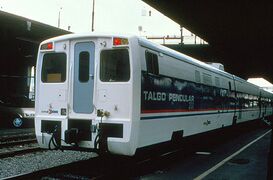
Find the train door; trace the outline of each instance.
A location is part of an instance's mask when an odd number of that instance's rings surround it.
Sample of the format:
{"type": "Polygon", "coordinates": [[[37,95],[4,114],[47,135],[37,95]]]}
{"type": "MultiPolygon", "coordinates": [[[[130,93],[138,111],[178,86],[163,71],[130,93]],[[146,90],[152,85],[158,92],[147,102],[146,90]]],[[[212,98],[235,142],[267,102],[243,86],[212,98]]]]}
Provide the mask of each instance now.
{"type": "Polygon", "coordinates": [[[266,115],[266,99],[264,98],[263,97],[261,101],[262,107],[262,117],[263,119],[266,115]]]}
{"type": "Polygon", "coordinates": [[[73,87],[73,109],[74,113],[78,113],[89,114],[93,112],[94,107],[93,103],[94,81],[94,58],[95,46],[93,42],[77,42],[74,46],[74,67],[73,80],[74,78],[73,87]]]}
{"type": "Polygon", "coordinates": [[[260,114],[260,118],[264,118],[266,110],[265,101],[265,99],[263,98],[265,94],[262,92],[260,92],[259,104],[260,114]]]}
{"type": "Polygon", "coordinates": [[[242,107],[239,101],[238,102],[239,97],[238,96],[239,94],[237,93],[235,77],[233,75],[233,83],[229,82],[229,86],[232,102],[232,107],[230,108],[234,109],[234,113],[233,120],[232,124],[236,124],[242,117],[242,107]]]}
{"type": "Polygon", "coordinates": [[[243,102],[242,98],[243,100],[243,94],[241,93],[237,93],[237,98],[236,96],[237,101],[236,106],[236,111],[234,119],[235,122],[233,123],[237,123],[242,121],[243,117],[242,114],[243,102]]]}
{"type": "Polygon", "coordinates": [[[262,110],[261,97],[261,93],[260,91],[258,100],[259,114],[259,118],[261,118],[262,114],[262,110]]]}

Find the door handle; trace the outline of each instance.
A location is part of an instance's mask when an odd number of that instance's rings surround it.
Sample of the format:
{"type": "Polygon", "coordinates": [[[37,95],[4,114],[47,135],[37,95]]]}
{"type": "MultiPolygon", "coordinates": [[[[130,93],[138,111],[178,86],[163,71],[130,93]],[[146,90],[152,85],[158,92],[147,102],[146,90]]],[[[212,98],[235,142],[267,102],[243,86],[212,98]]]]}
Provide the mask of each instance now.
{"type": "Polygon", "coordinates": [[[94,79],[94,75],[93,74],[89,74],[89,77],[92,79],[94,79]]]}

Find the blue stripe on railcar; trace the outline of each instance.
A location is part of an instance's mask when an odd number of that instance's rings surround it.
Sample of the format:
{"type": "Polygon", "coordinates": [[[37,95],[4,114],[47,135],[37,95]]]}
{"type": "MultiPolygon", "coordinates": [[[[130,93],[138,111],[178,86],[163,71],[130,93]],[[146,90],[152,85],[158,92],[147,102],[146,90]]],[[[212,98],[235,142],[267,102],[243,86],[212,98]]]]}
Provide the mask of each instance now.
{"type": "Polygon", "coordinates": [[[201,84],[172,77],[151,74],[144,71],[142,71],[141,98],[141,113],[149,113],[172,112],[185,112],[190,111],[213,110],[221,110],[236,109],[236,102],[235,93],[226,89],[201,84]]]}

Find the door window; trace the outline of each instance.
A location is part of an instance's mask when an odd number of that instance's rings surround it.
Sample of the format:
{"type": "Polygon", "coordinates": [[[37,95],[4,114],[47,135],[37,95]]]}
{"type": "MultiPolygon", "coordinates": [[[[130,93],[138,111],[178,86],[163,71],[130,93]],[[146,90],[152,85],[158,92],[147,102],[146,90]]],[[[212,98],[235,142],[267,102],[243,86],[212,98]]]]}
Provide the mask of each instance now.
{"type": "Polygon", "coordinates": [[[89,78],[89,66],[90,60],[89,62],[90,56],[89,52],[85,51],[84,51],[79,54],[79,81],[83,83],[86,82],[88,82],[89,78]]]}

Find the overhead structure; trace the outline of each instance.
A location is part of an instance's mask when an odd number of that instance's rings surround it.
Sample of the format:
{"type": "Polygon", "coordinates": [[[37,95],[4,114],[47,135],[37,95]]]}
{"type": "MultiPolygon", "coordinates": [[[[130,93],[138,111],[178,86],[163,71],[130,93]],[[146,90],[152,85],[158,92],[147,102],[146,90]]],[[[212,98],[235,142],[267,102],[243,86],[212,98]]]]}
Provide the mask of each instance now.
{"type": "Polygon", "coordinates": [[[273,32],[273,1],[253,1],[249,0],[227,1],[214,1],[210,0],[206,1],[190,0],[176,0],[172,1],[164,0],[142,0],[152,6],[184,27],[185,27],[202,38],[207,41],[214,50],[215,58],[219,61],[224,64],[227,70],[246,78],[250,76],[262,76],[273,82],[273,60],[273,32]]]}
{"type": "Polygon", "coordinates": [[[9,94],[16,94],[27,95],[29,89],[30,75],[30,68],[35,65],[36,61],[36,57],[38,50],[39,43],[43,40],[56,36],[64,34],[71,33],[70,32],[25,18],[11,14],[6,12],[0,11],[0,35],[0,65],[1,69],[0,74],[0,82],[1,86],[0,93],[0,97],[9,94]]]}
{"type": "Polygon", "coordinates": [[[35,21],[22,17],[12,14],[6,12],[0,11],[0,24],[1,22],[0,30],[1,34],[0,39],[1,41],[6,40],[10,41],[10,37],[12,40],[14,39],[26,41],[36,43],[38,43],[48,38],[56,36],[66,34],[71,32],[69,32],[64,30],[48,25],[35,21]]]}

